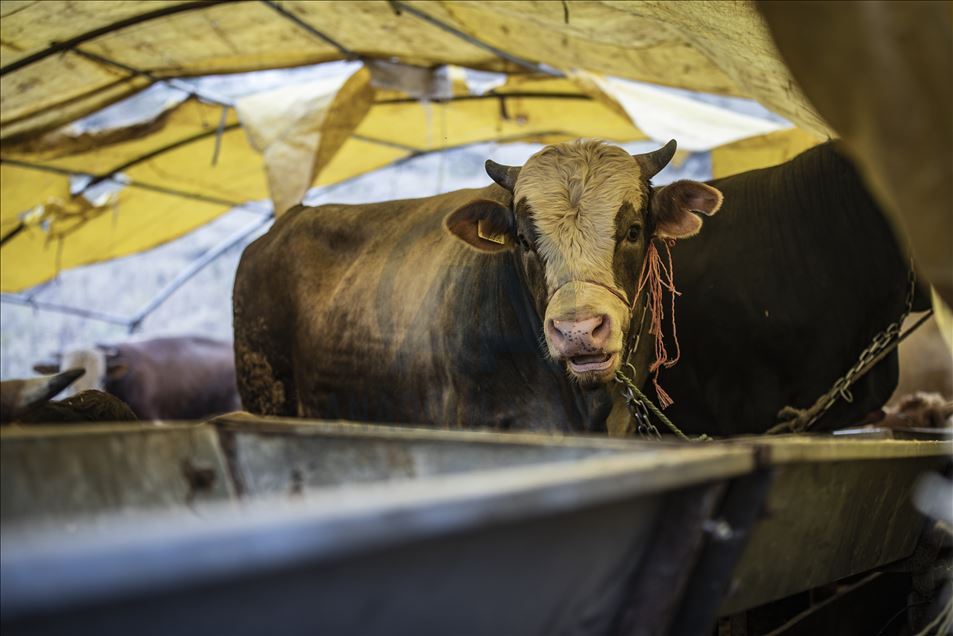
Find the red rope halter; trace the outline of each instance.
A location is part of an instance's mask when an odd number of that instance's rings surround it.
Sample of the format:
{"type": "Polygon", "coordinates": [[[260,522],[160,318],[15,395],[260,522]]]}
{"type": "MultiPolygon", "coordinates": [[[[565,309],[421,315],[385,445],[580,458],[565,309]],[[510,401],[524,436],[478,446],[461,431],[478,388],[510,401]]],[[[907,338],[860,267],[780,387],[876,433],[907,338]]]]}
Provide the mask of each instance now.
{"type": "Polygon", "coordinates": [[[675,288],[673,267],[670,246],[674,244],[674,239],[659,239],[665,247],[667,255],[667,266],[663,263],[654,240],[649,242],[635,299],[639,298],[644,287],[647,292],[647,303],[651,313],[649,333],[655,336],[655,360],[649,368],[649,373],[654,373],[653,380],[660,407],[664,409],[673,403],[673,399],[658,383],[659,370],[663,366],[669,368],[676,364],[680,357],[680,347],[678,342],[675,318],[675,297],[682,294],[675,288]],[[670,357],[664,342],[663,331],[664,312],[663,299],[663,289],[669,291],[671,295],[670,319],[675,350],[675,357],[670,357]]]}

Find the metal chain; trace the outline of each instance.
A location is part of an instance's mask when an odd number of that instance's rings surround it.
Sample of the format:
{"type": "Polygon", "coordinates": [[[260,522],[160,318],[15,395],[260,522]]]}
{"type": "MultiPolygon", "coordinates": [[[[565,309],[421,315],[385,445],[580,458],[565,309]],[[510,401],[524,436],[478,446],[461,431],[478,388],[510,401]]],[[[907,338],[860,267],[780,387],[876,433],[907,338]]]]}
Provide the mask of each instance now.
{"type": "Polygon", "coordinates": [[[638,387],[633,380],[636,374],[634,366],[630,363],[625,364],[632,371],[633,379],[628,378],[621,370],[617,371],[615,381],[623,386],[621,391],[631,416],[636,424],[636,430],[641,437],[648,438],[661,439],[661,435],[657,428],[650,420],[650,411],[680,439],[684,441],[707,441],[712,439],[706,435],[692,438],[684,433],[669,419],[664,415],[638,387]]]}
{"type": "Polygon", "coordinates": [[[621,392],[626,402],[627,408],[636,425],[636,431],[642,438],[661,439],[661,434],[651,420],[650,412],[666,425],[675,435],[684,441],[706,441],[711,439],[706,435],[702,435],[696,438],[691,438],[686,435],[659,410],[634,382],[637,375],[635,367],[631,362],[631,358],[637,351],[639,346],[646,313],[649,305],[646,300],[638,324],[638,329],[634,331],[635,335],[635,341],[628,349],[623,365],[631,370],[632,378],[628,378],[621,370],[616,372],[615,382],[623,385],[621,392]]]}
{"type": "Polygon", "coordinates": [[[850,387],[888,352],[899,343],[899,337],[901,326],[912,310],[916,289],[916,273],[911,259],[908,275],[908,285],[904,310],[897,321],[891,323],[882,331],[875,335],[870,345],[861,352],[857,361],[843,376],[836,380],[830,390],[822,396],[808,409],[798,409],[788,406],[784,407],[778,414],[779,418],[790,417],[768,430],[766,434],[774,434],[789,431],[796,433],[801,433],[807,430],[830,409],[839,397],[849,403],[853,402],[853,396],[850,387]]]}

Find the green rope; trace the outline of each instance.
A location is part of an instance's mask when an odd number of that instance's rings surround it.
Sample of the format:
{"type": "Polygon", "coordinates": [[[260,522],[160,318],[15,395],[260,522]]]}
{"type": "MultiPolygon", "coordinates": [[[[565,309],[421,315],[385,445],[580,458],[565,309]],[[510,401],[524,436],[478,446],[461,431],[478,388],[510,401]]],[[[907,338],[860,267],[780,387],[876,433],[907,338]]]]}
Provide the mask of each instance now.
{"type": "Polygon", "coordinates": [[[635,383],[623,374],[620,369],[616,374],[617,380],[626,386],[630,391],[635,400],[639,401],[644,405],[675,435],[680,439],[684,441],[694,442],[699,441],[709,441],[713,438],[703,434],[694,438],[688,436],[684,433],[669,419],[656,406],[639,388],[635,383]]]}

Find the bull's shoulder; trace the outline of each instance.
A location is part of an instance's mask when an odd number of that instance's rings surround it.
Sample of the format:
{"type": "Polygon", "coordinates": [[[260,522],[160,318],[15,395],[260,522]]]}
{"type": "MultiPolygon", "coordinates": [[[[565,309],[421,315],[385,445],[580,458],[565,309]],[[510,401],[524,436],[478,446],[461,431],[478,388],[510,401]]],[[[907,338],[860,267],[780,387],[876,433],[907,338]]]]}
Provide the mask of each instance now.
{"type": "MultiPolygon", "coordinates": [[[[265,286],[280,284],[279,280],[332,281],[336,275],[366,259],[375,260],[383,254],[399,259],[411,250],[424,259],[437,257],[441,252],[433,247],[447,243],[457,244],[444,227],[445,217],[466,203],[478,199],[504,199],[509,193],[499,194],[500,188],[494,184],[492,188],[460,190],[430,197],[357,204],[328,204],[317,206],[296,206],[277,219],[268,232],[247,247],[239,264],[236,291],[246,287],[258,293],[265,286]],[[427,250],[413,249],[426,244],[427,250]]],[[[458,251],[465,252],[461,244],[458,251]]]]}
{"type": "Polygon", "coordinates": [[[367,215],[367,208],[372,206],[332,204],[317,206],[298,206],[291,209],[277,220],[265,236],[274,241],[280,241],[287,247],[300,243],[309,243],[316,240],[332,244],[338,240],[351,241],[356,236],[361,234],[360,219],[367,215]]]}
{"type": "Polygon", "coordinates": [[[408,234],[418,234],[429,229],[441,228],[445,216],[467,202],[475,199],[502,197],[491,188],[460,190],[430,197],[357,204],[328,204],[317,206],[296,206],[280,217],[268,232],[252,245],[251,252],[277,250],[282,258],[299,256],[301,251],[320,252],[325,255],[352,256],[365,247],[372,247],[374,242],[408,234]]]}
{"type": "Polygon", "coordinates": [[[314,207],[300,206],[293,208],[280,218],[267,233],[256,242],[255,250],[276,252],[275,256],[284,259],[296,259],[307,254],[313,259],[321,256],[351,256],[360,251],[377,237],[403,232],[409,227],[426,221],[428,207],[411,200],[361,204],[328,204],[314,207]]]}
{"type": "Polygon", "coordinates": [[[296,206],[278,218],[269,230],[246,247],[241,256],[236,284],[251,277],[255,279],[255,286],[260,289],[267,282],[267,278],[278,271],[286,271],[297,263],[321,261],[331,257],[340,249],[353,244],[360,237],[360,228],[338,213],[341,206],[330,205],[317,207],[296,206]]]}

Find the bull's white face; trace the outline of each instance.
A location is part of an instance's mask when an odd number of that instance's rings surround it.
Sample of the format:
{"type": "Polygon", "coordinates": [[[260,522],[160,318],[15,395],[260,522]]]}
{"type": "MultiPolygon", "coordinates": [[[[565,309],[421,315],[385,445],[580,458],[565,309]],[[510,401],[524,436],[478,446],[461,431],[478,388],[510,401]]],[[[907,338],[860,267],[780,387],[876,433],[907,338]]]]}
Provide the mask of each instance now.
{"type": "Polygon", "coordinates": [[[537,259],[544,274],[545,297],[544,334],[549,356],[564,363],[571,376],[586,385],[609,381],[620,367],[623,345],[630,321],[629,299],[635,296],[635,284],[646,247],[644,212],[648,198],[648,184],[634,158],[621,148],[595,142],[551,145],[530,158],[521,170],[514,190],[519,242],[524,259],[537,259]]]}
{"type": "Polygon", "coordinates": [[[107,362],[104,352],[97,348],[85,348],[65,351],[60,362],[60,370],[65,370],[79,368],[85,369],[85,374],[68,387],[63,393],[63,397],[71,397],[86,390],[104,390],[107,370],[107,362]]]}
{"type": "Polygon", "coordinates": [[[675,148],[674,141],[656,152],[633,156],[622,149],[599,141],[580,141],[549,146],[532,156],[522,168],[508,168],[488,161],[487,169],[493,179],[514,193],[512,210],[488,200],[473,201],[447,216],[446,225],[453,234],[483,252],[514,251],[542,319],[547,355],[564,364],[569,376],[587,387],[610,381],[622,364],[639,278],[651,238],[685,238],[698,232],[703,222],[692,211],[713,214],[721,206],[722,195],[712,187],[692,181],[679,181],[654,191],[649,181],[671,158],[675,148]]]}

